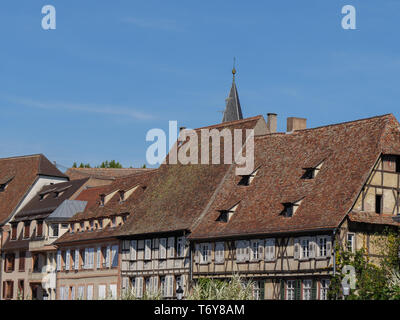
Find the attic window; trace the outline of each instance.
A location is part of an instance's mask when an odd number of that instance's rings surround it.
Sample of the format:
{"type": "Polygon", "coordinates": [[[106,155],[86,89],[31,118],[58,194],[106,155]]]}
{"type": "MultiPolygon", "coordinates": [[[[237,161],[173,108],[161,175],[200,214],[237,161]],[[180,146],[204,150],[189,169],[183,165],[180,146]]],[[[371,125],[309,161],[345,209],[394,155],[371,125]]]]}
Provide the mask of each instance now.
{"type": "Polygon", "coordinates": [[[7,183],[3,183],[5,184],[0,184],[0,192],[4,191],[7,185],[7,183]]]}
{"type": "Polygon", "coordinates": [[[309,179],[307,180],[313,179],[316,177],[322,166],[323,161],[316,166],[314,167],[307,167],[302,169],[305,170],[305,171],[301,178],[304,179],[309,179]]]}
{"type": "Polygon", "coordinates": [[[282,215],[286,217],[291,217],[294,215],[298,208],[301,202],[301,200],[296,202],[290,203],[283,203],[284,208],[280,215],[282,215]]]}
{"type": "Polygon", "coordinates": [[[105,195],[103,194],[101,195],[100,196],[100,206],[104,206],[105,202],[105,195]]]}
{"type": "Polygon", "coordinates": [[[217,221],[221,222],[225,222],[225,223],[229,222],[229,221],[233,215],[238,205],[237,203],[236,205],[231,208],[227,210],[219,210],[220,214],[216,220],[217,221]]]}
{"type": "Polygon", "coordinates": [[[125,198],[125,191],[121,190],[120,192],[119,190],[120,202],[120,203],[124,202],[125,198]]]}
{"type": "Polygon", "coordinates": [[[14,177],[10,177],[8,176],[7,178],[3,180],[3,178],[0,182],[0,192],[3,192],[6,188],[9,183],[13,178],[14,177]]]}
{"type": "Polygon", "coordinates": [[[238,184],[239,185],[245,186],[249,186],[254,178],[258,171],[258,168],[251,173],[252,174],[247,175],[243,175],[238,184]]]}
{"type": "Polygon", "coordinates": [[[382,195],[378,195],[378,193],[375,197],[375,212],[378,214],[382,213],[382,195]]]}

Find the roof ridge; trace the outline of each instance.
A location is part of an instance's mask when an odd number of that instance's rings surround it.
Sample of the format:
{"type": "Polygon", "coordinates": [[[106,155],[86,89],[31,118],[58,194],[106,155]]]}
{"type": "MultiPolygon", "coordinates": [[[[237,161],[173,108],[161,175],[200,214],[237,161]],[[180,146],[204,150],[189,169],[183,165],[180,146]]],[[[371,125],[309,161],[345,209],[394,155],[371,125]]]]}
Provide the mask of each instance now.
{"type": "Polygon", "coordinates": [[[220,123],[212,125],[201,127],[199,127],[192,130],[195,130],[204,129],[208,128],[217,127],[224,127],[237,124],[240,123],[252,121],[258,119],[262,117],[262,115],[259,115],[255,116],[238,120],[227,122],[220,123]]]}
{"type": "Polygon", "coordinates": [[[37,154],[28,155],[16,156],[8,157],[4,158],[0,158],[0,162],[2,160],[10,160],[15,159],[24,158],[39,157],[44,155],[40,153],[37,154]]]}

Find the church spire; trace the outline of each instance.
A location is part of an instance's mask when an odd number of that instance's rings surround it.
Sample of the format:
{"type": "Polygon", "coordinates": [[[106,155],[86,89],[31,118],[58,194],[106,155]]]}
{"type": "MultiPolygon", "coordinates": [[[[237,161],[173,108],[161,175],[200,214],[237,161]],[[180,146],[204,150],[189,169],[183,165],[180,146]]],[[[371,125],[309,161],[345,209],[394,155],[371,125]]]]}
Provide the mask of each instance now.
{"type": "Polygon", "coordinates": [[[237,89],[235,82],[236,69],[235,68],[235,57],[234,59],[234,63],[232,71],[233,78],[232,82],[232,86],[228,97],[225,101],[226,101],[226,106],[223,117],[222,122],[226,122],[238,120],[243,119],[242,111],[241,108],[238,94],[237,89]]]}

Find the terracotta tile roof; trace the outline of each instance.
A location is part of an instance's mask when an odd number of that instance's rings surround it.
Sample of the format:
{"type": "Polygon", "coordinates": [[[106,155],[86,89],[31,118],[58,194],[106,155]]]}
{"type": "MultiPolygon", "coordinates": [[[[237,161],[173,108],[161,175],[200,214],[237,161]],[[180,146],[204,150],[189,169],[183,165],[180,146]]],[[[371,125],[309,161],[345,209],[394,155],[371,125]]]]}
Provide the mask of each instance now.
{"type": "Polygon", "coordinates": [[[84,179],[76,180],[49,185],[43,187],[24,207],[15,216],[13,220],[17,221],[37,219],[40,218],[45,218],[60,206],[64,200],[69,199],[90,179],[86,178],[84,179]],[[42,200],[41,197],[45,197],[42,200]]]}
{"type": "Polygon", "coordinates": [[[290,134],[278,133],[255,138],[255,167],[261,166],[251,184],[247,186],[238,185],[240,178],[231,171],[223,187],[205,216],[194,230],[190,237],[195,238],[219,237],[249,234],[261,234],[302,231],[333,228],[338,226],[352,207],[361,189],[382,151],[400,154],[399,125],[392,114],[312,129],[300,130],[290,134]],[[316,163],[324,159],[321,169],[314,180],[301,179],[305,167],[316,163]],[[283,203],[296,201],[302,198],[302,202],[293,216],[289,218],[280,214],[284,208],[283,203]],[[228,209],[240,202],[230,221],[226,223],[216,221],[220,209],[228,209]]]}
{"type": "Polygon", "coordinates": [[[71,180],[80,179],[84,178],[89,177],[100,179],[111,180],[115,180],[116,178],[134,174],[155,170],[150,168],[70,168],[66,171],[66,175],[70,177],[71,180]]]}
{"type": "MultiPolygon", "coordinates": [[[[98,218],[109,217],[114,215],[134,213],[133,209],[137,203],[141,200],[147,186],[155,176],[159,170],[149,170],[139,174],[135,174],[118,179],[110,185],[99,188],[91,188],[84,191],[80,194],[79,199],[92,202],[91,207],[87,206],[84,212],[78,213],[69,220],[69,222],[74,222],[98,218]],[[115,191],[124,190],[125,192],[130,190],[135,187],[137,187],[129,197],[124,202],[120,203],[120,198],[118,192],[103,206],[99,206],[100,202],[98,200],[101,194],[109,194],[115,191]],[[97,201],[93,201],[94,197],[96,197],[97,201]],[[89,194],[89,199],[85,196],[89,194]],[[87,191],[92,191],[88,194],[87,191]]],[[[79,232],[77,233],[66,233],[56,241],[57,244],[66,243],[77,241],[81,241],[99,239],[112,237],[118,233],[120,227],[107,227],[101,230],[79,232]]]]}
{"type": "Polygon", "coordinates": [[[6,189],[0,192],[0,224],[5,223],[7,219],[13,212],[40,174],[41,175],[68,178],[60,171],[42,154],[38,154],[36,155],[32,155],[16,157],[4,158],[0,159],[0,181],[8,182],[6,189]]]}
{"type": "Polygon", "coordinates": [[[376,224],[393,226],[397,226],[400,227],[400,220],[398,216],[391,215],[385,214],[379,214],[368,212],[350,212],[348,216],[350,221],[355,222],[361,223],[376,224]],[[396,220],[397,217],[397,221],[396,220]]]}
{"type": "MultiPolygon", "coordinates": [[[[120,235],[129,235],[149,233],[158,233],[179,230],[190,230],[193,223],[197,221],[218,189],[231,165],[219,164],[210,165],[196,164],[183,165],[181,164],[167,164],[163,163],[160,167],[156,175],[149,185],[146,192],[140,202],[132,209],[133,213],[129,217],[126,223],[121,229],[120,235]]],[[[260,119],[263,121],[262,115],[250,118],[206,127],[203,128],[228,129],[245,129],[255,128],[260,119]]]]}

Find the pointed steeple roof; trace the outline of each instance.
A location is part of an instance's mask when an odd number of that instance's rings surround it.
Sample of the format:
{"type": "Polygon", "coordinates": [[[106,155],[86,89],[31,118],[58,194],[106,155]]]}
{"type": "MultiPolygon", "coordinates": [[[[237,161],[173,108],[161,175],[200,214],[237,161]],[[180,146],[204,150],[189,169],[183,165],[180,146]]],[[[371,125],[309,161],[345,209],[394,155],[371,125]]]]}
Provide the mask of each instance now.
{"type": "Polygon", "coordinates": [[[231,89],[228,97],[226,100],[226,106],[223,117],[222,122],[228,122],[243,119],[242,111],[241,108],[238,94],[237,89],[235,82],[235,78],[236,70],[234,66],[232,71],[233,77],[231,89]]]}

